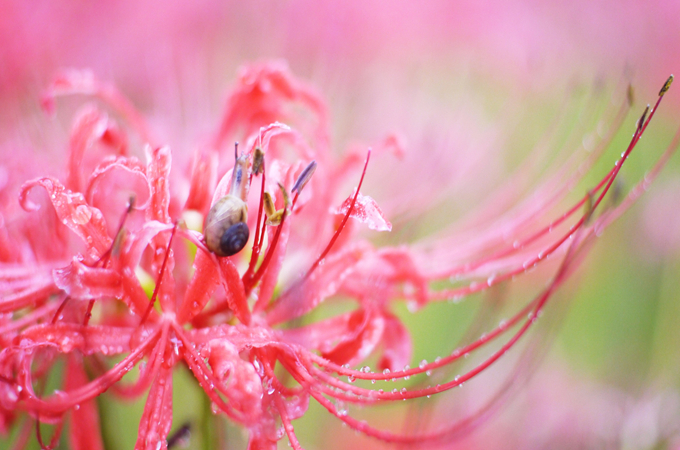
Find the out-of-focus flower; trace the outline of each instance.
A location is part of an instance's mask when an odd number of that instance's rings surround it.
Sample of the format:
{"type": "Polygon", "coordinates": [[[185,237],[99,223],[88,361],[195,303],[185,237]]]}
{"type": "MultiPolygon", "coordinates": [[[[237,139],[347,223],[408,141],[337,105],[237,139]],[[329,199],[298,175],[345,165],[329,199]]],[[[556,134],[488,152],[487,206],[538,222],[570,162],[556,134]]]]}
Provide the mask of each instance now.
{"type": "MultiPolygon", "coordinates": [[[[4,212],[0,240],[0,346],[0,425],[6,430],[25,414],[17,444],[19,448],[35,426],[42,447],[54,448],[67,418],[72,448],[103,448],[95,397],[108,390],[125,399],[147,395],[135,448],[166,449],[172,422],[173,370],[181,364],[189,368],[214,408],[248,431],[250,449],[273,449],[285,434],[294,448],[301,448],[291,422],[305,414],[311,398],[352,429],[387,442],[424,444],[441,442],[475,427],[497,400],[464,418],[418,434],[406,435],[381,430],[347,413],[348,403],[365,406],[431,396],[461,386],[493,365],[525,335],[603,229],[631,205],[664,164],[678,143],[673,141],[646,178],[617,205],[604,199],[652,118],[671,80],[665,84],[655,105],[641,116],[629,144],[609,172],[569,207],[561,203],[611,141],[629,105],[625,103],[585,162],[568,157],[525,202],[516,202],[521,190],[503,192],[470,219],[468,229],[449,230],[410,246],[377,247],[360,237],[359,227],[390,231],[391,224],[374,200],[361,190],[372,152],[349,151],[337,161],[331,152],[326,104],[314,90],[291,76],[283,62],[269,62],[243,67],[212,140],[195,153],[190,168],[178,167],[169,148],[161,145],[135,107],[113,87],[84,71],[64,72],[51,86],[42,104],[51,109],[57,97],[80,93],[97,100],[100,106],[86,105],[75,118],[66,155],[66,175],[62,178],[44,176],[24,182],[18,199],[25,212],[9,206],[4,212]],[[393,309],[403,299],[413,310],[438,301],[456,301],[527,273],[546,265],[545,286],[510,317],[443,357],[411,367],[412,343],[407,327],[393,309]],[[200,223],[235,182],[248,206],[249,239],[244,252],[219,258],[207,248],[200,223]],[[337,296],[352,300],[351,310],[309,323],[310,313],[337,296]],[[375,382],[441,377],[439,383],[385,391],[371,387],[375,382]],[[489,349],[474,367],[452,377],[448,369],[460,360],[489,349]],[[146,144],[144,162],[130,154],[130,135],[146,144]],[[230,142],[242,141],[236,156],[242,170],[229,170],[234,159],[230,142]],[[50,442],[42,438],[41,423],[55,424],[50,442]],[[63,382],[56,389],[49,383],[50,373],[63,372],[63,382]],[[140,375],[132,381],[121,381],[137,365],[140,375]],[[344,192],[344,184],[357,179],[357,188],[344,192]]],[[[372,151],[403,153],[397,136],[388,136],[372,151]]],[[[519,172],[511,187],[527,182],[519,172]]]]}

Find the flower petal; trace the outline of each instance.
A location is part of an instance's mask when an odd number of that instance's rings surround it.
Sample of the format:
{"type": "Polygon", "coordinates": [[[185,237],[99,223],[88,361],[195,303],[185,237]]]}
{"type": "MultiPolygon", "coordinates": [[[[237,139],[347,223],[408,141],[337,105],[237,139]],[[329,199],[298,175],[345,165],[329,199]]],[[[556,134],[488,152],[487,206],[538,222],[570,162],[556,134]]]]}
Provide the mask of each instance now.
{"type": "MultiPolygon", "coordinates": [[[[96,402],[93,398],[79,404],[78,407],[71,411],[71,425],[69,428],[69,442],[72,449],[77,450],[95,450],[104,449],[101,433],[99,416],[96,402]]],[[[88,379],[84,369],[82,358],[75,354],[71,354],[67,363],[65,388],[70,391],[87,384],[89,380],[88,379]]]]}
{"type": "MultiPolygon", "coordinates": [[[[350,216],[362,223],[366,223],[370,229],[378,231],[391,231],[392,227],[391,223],[387,220],[375,201],[371,197],[362,195],[360,192],[355,203],[350,216]]],[[[356,190],[355,192],[346,199],[340,207],[332,211],[333,214],[341,215],[345,215],[351,206],[356,190]]]]}
{"type": "Polygon", "coordinates": [[[109,120],[106,114],[93,107],[86,107],[77,117],[73,126],[70,137],[68,159],[68,174],[66,186],[73,191],[83,192],[81,173],[83,169],[83,158],[85,151],[92,147],[96,141],[100,141],[112,147],[116,153],[123,154],[127,152],[127,141],[124,134],[109,120]]]}
{"type": "Polygon", "coordinates": [[[167,450],[167,438],[172,422],[172,368],[162,364],[159,373],[150,390],[140,423],[137,441],[135,445],[135,450],[167,450]]]}
{"type": "Polygon", "coordinates": [[[368,250],[367,245],[355,245],[328,256],[309,277],[303,279],[294,285],[279,297],[268,312],[267,321],[271,324],[276,324],[299,317],[315,308],[321,302],[338,291],[343,281],[352,271],[354,267],[368,250]]]}
{"type": "Polygon", "coordinates": [[[85,242],[90,257],[97,259],[103,255],[111,246],[112,240],[107,233],[106,223],[100,211],[86,203],[81,193],[74,193],[67,189],[56,179],[49,177],[43,177],[26,182],[21,189],[19,200],[23,208],[29,211],[37,209],[35,205],[27,199],[27,192],[36,186],[41,186],[47,191],[59,219],[85,242]]]}
{"type": "Polygon", "coordinates": [[[44,95],[41,102],[44,109],[50,113],[54,111],[55,98],[59,96],[82,94],[97,97],[108,105],[129,122],[132,127],[138,132],[144,143],[153,143],[146,121],[130,101],[121,94],[114,85],[103,83],[95,77],[92,71],[86,70],[68,69],[57,75],[44,95]]]}
{"type": "Polygon", "coordinates": [[[111,269],[98,268],[94,268],[84,264],[77,258],[74,258],[72,262],[68,266],[54,270],[53,275],[55,284],[73,299],[83,299],[87,300],[97,298],[120,298],[122,294],[121,278],[119,272],[111,269]]]}
{"type": "Polygon", "coordinates": [[[130,339],[132,332],[128,328],[78,324],[58,322],[58,323],[41,324],[30,327],[23,331],[18,338],[22,347],[34,345],[54,345],[61,353],[70,353],[77,350],[87,355],[98,353],[106,355],[119,354],[130,351],[130,339]]]}
{"type": "Polygon", "coordinates": [[[242,412],[250,419],[256,419],[262,412],[261,400],[263,395],[262,381],[251,362],[242,360],[237,349],[228,339],[219,339],[211,341],[209,362],[215,376],[226,384],[228,398],[233,407],[242,412]]]}
{"type": "Polygon", "coordinates": [[[408,330],[397,317],[389,313],[384,313],[385,326],[381,341],[384,347],[383,354],[378,363],[378,370],[388,369],[393,372],[397,370],[401,370],[406,365],[410,363],[412,354],[412,342],[408,330]]]}

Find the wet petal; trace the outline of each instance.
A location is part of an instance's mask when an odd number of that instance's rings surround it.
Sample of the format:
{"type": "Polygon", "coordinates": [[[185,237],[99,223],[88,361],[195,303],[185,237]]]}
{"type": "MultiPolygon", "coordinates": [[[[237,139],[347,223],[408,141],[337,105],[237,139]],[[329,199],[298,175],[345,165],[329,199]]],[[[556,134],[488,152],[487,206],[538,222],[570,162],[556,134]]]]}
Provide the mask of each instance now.
{"type": "Polygon", "coordinates": [[[61,353],[69,353],[77,350],[87,355],[98,353],[105,355],[118,354],[130,351],[130,344],[131,330],[127,328],[92,325],[87,326],[79,324],[58,322],[59,323],[35,325],[23,331],[19,337],[21,346],[25,347],[39,344],[43,345],[48,344],[55,346],[61,353]]]}
{"type": "Polygon", "coordinates": [[[149,392],[140,423],[137,441],[135,445],[135,450],[167,450],[167,438],[172,422],[172,368],[161,365],[160,370],[149,392]]]}
{"type": "Polygon", "coordinates": [[[124,135],[108,118],[106,114],[94,107],[84,108],[76,119],[71,132],[69,144],[67,187],[73,191],[84,192],[81,176],[84,163],[83,158],[85,151],[94,146],[95,142],[99,141],[111,147],[115,153],[124,154],[127,150],[127,141],[124,135]]]}
{"type": "Polygon", "coordinates": [[[389,313],[384,314],[385,325],[383,335],[381,341],[384,348],[382,356],[378,363],[378,370],[388,369],[393,372],[401,369],[410,363],[412,354],[412,342],[408,330],[397,317],[389,313]]]}
{"type": "Polygon", "coordinates": [[[111,269],[95,268],[89,266],[82,263],[78,258],[74,258],[72,262],[66,267],[54,270],[53,273],[55,284],[72,298],[76,299],[111,298],[120,298],[122,295],[122,290],[120,274],[116,271],[111,269]]]}
{"type": "MultiPolygon", "coordinates": [[[[375,201],[371,197],[363,195],[359,192],[350,216],[362,223],[367,224],[369,228],[378,231],[391,231],[392,227],[391,223],[387,220],[375,201]]],[[[332,211],[333,214],[346,215],[350,207],[356,191],[346,199],[340,207],[332,211]]]]}
{"type": "Polygon", "coordinates": [[[268,312],[267,321],[271,324],[277,324],[301,316],[315,308],[321,302],[338,291],[343,281],[352,271],[354,267],[368,250],[368,246],[356,245],[327,257],[309,277],[301,280],[279,297],[268,312]]]}
{"type": "MultiPolygon", "coordinates": [[[[71,420],[69,430],[69,442],[72,449],[77,450],[95,450],[104,449],[101,432],[97,404],[94,398],[81,403],[71,411],[71,420]]],[[[79,355],[71,354],[68,359],[66,373],[67,373],[65,386],[67,390],[73,390],[87,384],[89,381],[85,372],[82,359],[79,355]]]]}
{"type": "Polygon", "coordinates": [[[110,248],[112,240],[107,233],[106,223],[100,211],[96,208],[90,206],[86,203],[82,194],[72,192],[64,187],[57,179],[45,177],[26,182],[21,189],[19,200],[24,210],[33,210],[37,208],[27,197],[28,192],[35,186],[42,186],[49,195],[58,217],[61,221],[84,241],[88,248],[88,254],[96,260],[110,248]]]}
{"type": "Polygon", "coordinates": [[[262,413],[261,404],[261,399],[263,395],[262,382],[251,362],[245,361],[240,357],[236,347],[226,339],[220,339],[211,341],[209,363],[216,377],[226,384],[228,399],[234,408],[244,413],[248,418],[255,419],[262,413]]]}

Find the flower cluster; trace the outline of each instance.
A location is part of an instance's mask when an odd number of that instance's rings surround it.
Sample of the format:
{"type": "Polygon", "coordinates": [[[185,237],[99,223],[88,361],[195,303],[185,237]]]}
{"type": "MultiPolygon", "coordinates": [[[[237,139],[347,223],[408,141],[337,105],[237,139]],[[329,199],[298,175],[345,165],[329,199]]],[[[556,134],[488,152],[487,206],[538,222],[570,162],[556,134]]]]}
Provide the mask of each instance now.
{"type": "MultiPolygon", "coordinates": [[[[250,449],[273,449],[285,433],[293,448],[301,449],[292,422],[304,414],[311,398],[351,428],[386,442],[425,443],[443,440],[474,427],[500,397],[463,419],[414,436],[383,431],[348,414],[344,404],[366,405],[431,396],[461,385],[494,364],[528,332],[557,288],[567,279],[596,235],[631,205],[662,167],[676,146],[673,142],[644,180],[619,204],[603,202],[625,162],[646,129],[672,79],[665,84],[654,107],[644,112],[629,144],[612,169],[579,200],[551,218],[545,216],[555,209],[608,145],[630,105],[626,103],[587,161],[568,160],[539,190],[538,195],[504,213],[498,203],[489,205],[499,216],[472,236],[455,231],[412,246],[377,248],[359,236],[361,223],[381,232],[392,228],[374,199],[361,192],[371,153],[351,152],[336,161],[330,147],[328,115],[323,101],[311,88],[293,78],[283,64],[270,62],[245,67],[228,97],[222,119],[210,142],[196,150],[189,171],[173,165],[171,149],[158,145],[142,114],[116,89],[84,71],[65,72],[52,83],[43,103],[51,111],[58,97],[77,94],[93,99],[76,117],[69,140],[65,178],[42,177],[24,182],[18,204],[3,211],[0,232],[0,428],[4,432],[24,417],[14,448],[21,448],[37,427],[37,438],[43,448],[56,448],[65,419],[70,420],[69,437],[72,448],[104,449],[95,398],[107,390],[124,399],[147,395],[135,449],[165,449],[171,445],[173,370],[180,365],[188,367],[218,413],[247,429],[250,449]],[[545,287],[507,320],[445,356],[410,368],[413,347],[408,329],[394,311],[394,302],[405,301],[416,309],[432,302],[458,300],[526,273],[540,264],[554,268],[545,287]],[[206,237],[201,223],[236,183],[248,212],[244,222],[250,231],[245,249],[232,256],[217,257],[206,237]],[[356,379],[374,382],[435,374],[442,374],[441,383],[387,391],[353,383],[356,379]],[[302,320],[324,303],[339,296],[354,301],[352,310],[314,322],[302,320]],[[482,348],[494,349],[466,372],[447,378],[451,364],[482,348]],[[145,143],[145,162],[131,154],[131,137],[145,143]],[[234,168],[230,142],[237,137],[243,138],[234,168]],[[49,389],[47,380],[55,371],[61,373],[59,390],[49,389]],[[51,440],[43,437],[40,424],[54,424],[51,440]],[[355,191],[343,193],[343,186],[357,179],[355,191]],[[121,380],[137,366],[137,378],[121,380]],[[365,365],[369,357],[377,362],[374,369],[365,365]]],[[[388,136],[373,152],[402,151],[397,138],[388,136]]]]}

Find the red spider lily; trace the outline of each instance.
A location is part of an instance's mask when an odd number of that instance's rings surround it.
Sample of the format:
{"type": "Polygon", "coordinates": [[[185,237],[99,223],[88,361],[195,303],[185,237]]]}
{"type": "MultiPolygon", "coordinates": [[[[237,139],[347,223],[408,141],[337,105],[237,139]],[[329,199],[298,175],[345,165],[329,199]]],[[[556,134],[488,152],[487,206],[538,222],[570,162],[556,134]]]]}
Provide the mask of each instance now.
{"type": "Polygon", "coordinates": [[[21,448],[35,425],[41,447],[55,448],[65,419],[70,417],[69,438],[73,448],[103,449],[95,398],[109,389],[124,399],[148,394],[139,428],[136,449],[166,449],[172,421],[172,373],[178,364],[188,367],[218,412],[249,430],[249,449],[273,449],[281,438],[280,425],[295,449],[301,448],[291,422],[305,414],[311,397],[350,427],[387,442],[432,443],[473,428],[494,405],[496,400],[466,418],[418,435],[401,435],[375,428],[351,416],[339,404],[367,405],[429,396],[457,387],[486,369],[513,347],[532,326],[553,294],[575,268],[596,235],[631,205],[662,167],[677,145],[678,135],[652,171],[619,205],[605,208],[603,201],[625,162],[646,129],[672,79],[665,84],[654,107],[644,111],[629,145],[610,171],[577,202],[546,222],[542,215],[560,202],[585,170],[550,188],[551,179],[541,196],[479,233],[451,257],[454,234],[420,246],[377,248],[357,238],[351,222],[360,222],[380,231],[392,228],[373,199],[360,192],[371,155],[368,151],[356,190],[340,205],[335,204],[339,187],[358,162],[355,153],[336,163],[330,156],[327,114],[322,100],[278,63],[245,67],[226,104],[226,111],[210,147],[196,154],[188,181],[171,174],[172,155],[168,147],[156,147],[145,120],[118,91],[84,72],[69,72],[56,79],[44,101],[51,108],[56,96],[82,94],[95,98],[126,124],[121,128],[98,107],[88,106],[76,119],[69,144],[66,182],[50,176],[26,181],[18,198],[26,213],[3,230],[0,272],[3,294],[0,303],[0,424],[6,430],[22,412],[30,416],[14,447],[21,448]],[[437,360],[410,369],[411,341],[407,328],[391,309],[400,298],[419,306],[442,300],[454,300],[521,275],[552,257],[558,267],[544,289],[513,316],[470,343],[437,360]],[[247,175],[250,239],[245,251],[230,257],[218,257],[207,248],[203,234],[191,228],[191,210],[204,215],[227,192],[233,172],[224,173],[231,158],[225,142],[239,133],[246,138],[243,156],[252,164],[261,152],[266,156],[247,175]],[[495,341],[496,348],[474,368],[437,385],[389,392],[361,387],[351,381],[403,379],[439,371],[495,341]],[[296,322],[328,299],[342,294],[357,303],[352,311],[304,326],[296,322]],[[145,163],[128,154],[127,129],[147,143],[145,163]],[[63,359],[63,389],[47,392],[46,379],[63,359]],[[455,277],[464,284],[435,290],[430,283],[455,277]],[[273,221],[265,207],[267,195],[272,198],[279,219],[273,221]],[[377,355],[377,370],[352,368],[377,355]],[[132,383],[120,380],[137,365],[141,375],[132,383]],[[55,424],[51,440],[44,439],[40,423],[55,424]],[[282,271],[287,265],[300,275],[286,278],[282,271]]]}

